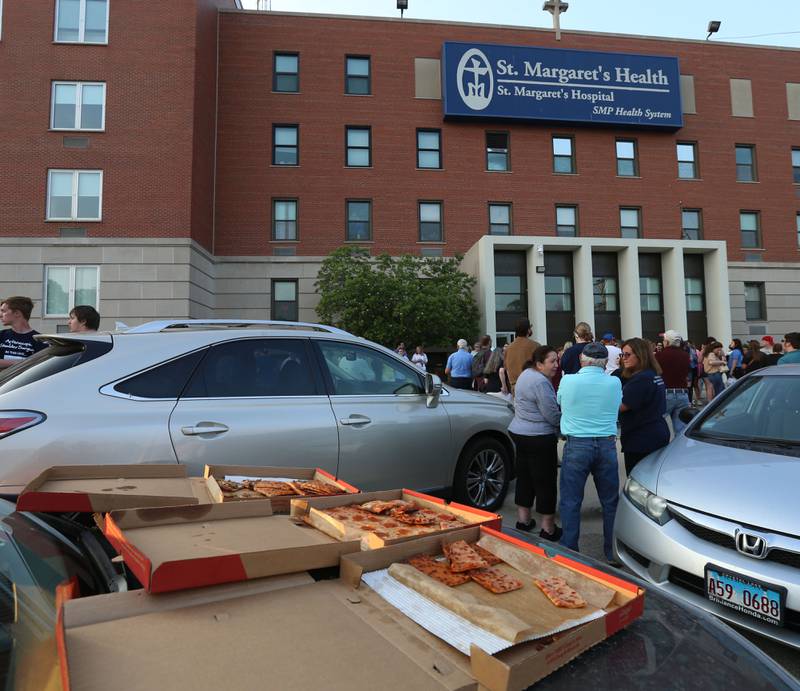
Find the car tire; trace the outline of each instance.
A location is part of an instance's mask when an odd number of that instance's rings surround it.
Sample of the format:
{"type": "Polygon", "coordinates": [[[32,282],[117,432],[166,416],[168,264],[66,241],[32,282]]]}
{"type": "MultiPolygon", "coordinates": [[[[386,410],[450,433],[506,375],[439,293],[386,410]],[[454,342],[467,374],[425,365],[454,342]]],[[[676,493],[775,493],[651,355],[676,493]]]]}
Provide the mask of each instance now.
{"type": "Polygon", "coordinates": [[[481,437],[470,442],[463,450],[459,459],[454,479],[453,496],[459,502],[482,509],[492,511],[500,507],[505,499],[512,472],[510,452],[500,441],[489,437],[481,437]]]}

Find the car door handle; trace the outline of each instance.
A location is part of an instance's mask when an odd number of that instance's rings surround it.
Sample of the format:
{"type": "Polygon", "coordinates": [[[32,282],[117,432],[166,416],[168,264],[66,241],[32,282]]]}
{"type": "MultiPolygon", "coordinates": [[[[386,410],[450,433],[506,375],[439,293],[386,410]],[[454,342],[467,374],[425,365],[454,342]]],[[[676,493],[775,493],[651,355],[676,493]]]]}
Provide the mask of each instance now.
{"type": "Polygon", "coordinates": [[[186,436],[202,435],[207,434],[220,434],[230,430],[226,425],[219,423],[201,423],[194,426],[182,426],[181,429],[182,434],[186,436]]]}
{"type": "Polygon", "coordinates": [[[341,418],[339,421],[341,425],[350,426],[365,425],[371,423],[371,419],[365,416],[359,415],[354,415],[348,418],[341,418]]]}

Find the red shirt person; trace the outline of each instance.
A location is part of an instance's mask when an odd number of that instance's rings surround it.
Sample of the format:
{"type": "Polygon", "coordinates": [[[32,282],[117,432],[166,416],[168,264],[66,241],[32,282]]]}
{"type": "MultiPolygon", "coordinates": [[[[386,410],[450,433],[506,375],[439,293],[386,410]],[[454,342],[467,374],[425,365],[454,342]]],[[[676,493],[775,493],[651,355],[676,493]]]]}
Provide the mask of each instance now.
{"type": "Polygon", "coordinates": [[[662,370],[662,376],[666,389],[666,414],[671,418],[673,429],[676,435],[684,429],[686,425],[679,418],[680,411],[690,405],[687,391],[689,374],[691,363],[690,355],[681,346],[683,341],[682,337],[677,331],[668,330],[664,333],[663,350],[656,352],[655,357],[662,370]]]}

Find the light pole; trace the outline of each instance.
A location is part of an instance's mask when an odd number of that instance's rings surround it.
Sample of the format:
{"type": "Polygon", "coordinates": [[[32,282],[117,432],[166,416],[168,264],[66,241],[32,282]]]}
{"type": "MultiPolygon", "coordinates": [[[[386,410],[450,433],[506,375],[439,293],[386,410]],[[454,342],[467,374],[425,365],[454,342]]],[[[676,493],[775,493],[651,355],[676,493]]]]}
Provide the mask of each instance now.
{"type": "Polygon", "coordinates": [[[556,40],[560,41],[561,36],[560,29],[560,14],[567,11],[569,4],[560,0],[546,0],[543,5],[542,9],[551,13],[553,17],[553,27],[555,32],[556,40]]]}

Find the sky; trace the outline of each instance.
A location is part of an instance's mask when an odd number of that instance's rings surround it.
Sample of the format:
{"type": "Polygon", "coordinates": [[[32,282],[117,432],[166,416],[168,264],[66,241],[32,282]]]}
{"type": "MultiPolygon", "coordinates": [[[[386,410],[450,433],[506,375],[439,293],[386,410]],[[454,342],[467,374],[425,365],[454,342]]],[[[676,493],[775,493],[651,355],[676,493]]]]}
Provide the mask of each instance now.
{"type": "MultiPolygon", "coordinates": [[[[561,15],[562,31],[576,30],[696,39],[706,39],[709,20],[721,20],[721,28],[710,40],[800,48],[800,0],[774,0],[757,2],[737,0],[569,0],[569,9],[561,15]]],[[[552,15],[542,10],[543,0],[408,0],[409,7],[403,15],[410,19],[428,19],[552,28],[552,15]]],[[[273,11],[282,11],[400,17],[394,0],[268,0],[273,11]]],[[[256,9],[257,0],[242,0],[245,9],[256,9]]]]}

